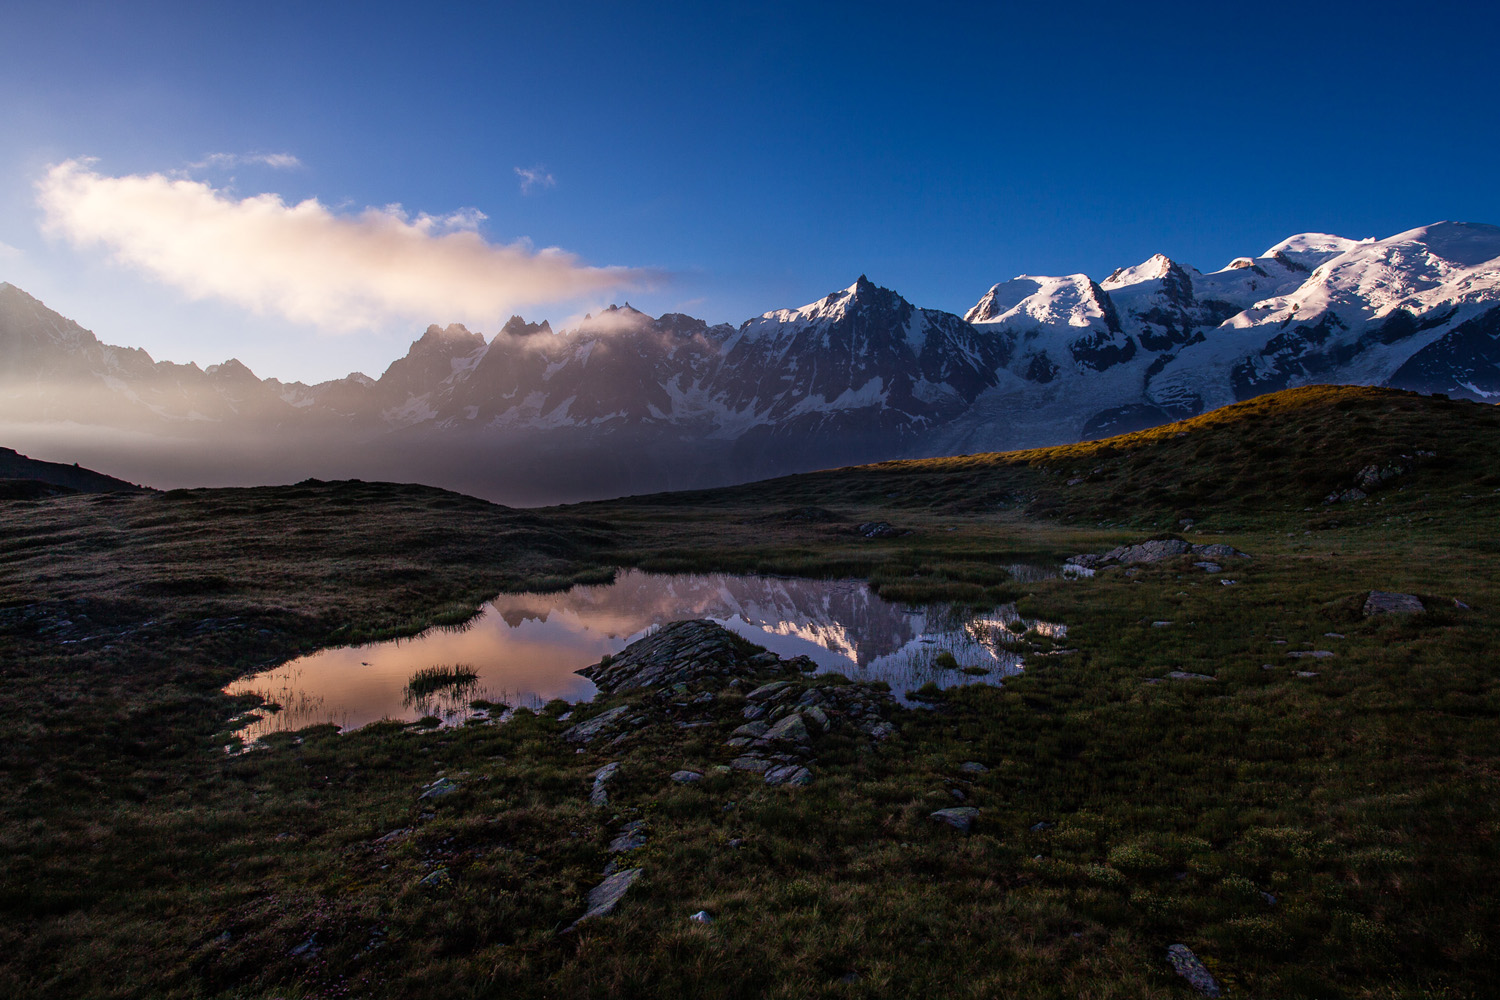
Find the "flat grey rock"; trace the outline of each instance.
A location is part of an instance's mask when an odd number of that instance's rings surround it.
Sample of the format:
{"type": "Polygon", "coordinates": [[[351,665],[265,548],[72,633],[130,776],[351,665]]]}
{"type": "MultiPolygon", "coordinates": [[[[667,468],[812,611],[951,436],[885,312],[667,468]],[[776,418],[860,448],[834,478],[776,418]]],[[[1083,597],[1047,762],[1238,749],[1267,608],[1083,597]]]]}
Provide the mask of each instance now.
{"type": "Polygon", "coordinates": [[[931,819],[948,825],[962,832],[967,832],[971,829],[973,821],[979,815],[979,808],[964,806],[962,807],[953,807],[937,810],[929,814],[931,819]]]}
{"type": "Polygon", "coordinates": [[[809,741],[811,735],[800,713],[793,712],[787,715],[764,733],[764,739],[772,741],[782,741],[805,742],[809,741]]]}
{"type": "Polygon", "coordinates": [[[621,831],[611,842],[608,849],[611,853],[621,853],[637,849],[645,845],[647,841],[644,821],[636,820],[627,823],[623,826],[621,831]]]}
{"type": "Polygon", "coordinates": [[[794,764],[786,764],[768,769],[765,774],[765,784],[776,786],[782,785],[803,786],[811,783],[812,775],[808,768],[794,764]]]}
{"type": "Polygon", "coordinates": [[[699,772],[688,770],[680,770],[672,773],[670,777],[672,781],[679,783],[686,784],[699,782],[703,779],[703,775],[699,772]]]}
{"type": "Polygon", "coordinates": [[[1420,613],[1425,611],[1425,607],[1419,598],[1409,594],[1371,590],[1363,606],[1363,614],[1368,617],[1378,614],[1407,613],[1420,613]]]}
{"type": "Polygon", "coordinates": [[[987,772],[988,767],[982,763],[975,761],[967,761],[960,765],[959,770],[961,773],[972,774],[981,774],[987,772]]]}
{"type": "Polygon", "coordinates": [[[759,702],[771,700],[786,693],[791,685],[791,681],[777,681],[768,683],[756,688],[746,695],[747,699],[753,702],[759,702]]]}
{"type": "Polygon", "coordinates": [[[730,766],[735,769],[763,773],[772,767],[772,763],[759,757],[743,756],[732,760],[730,766]]]}
{"type": "Polygon", "coordinates": [[[1179,680],[1212,681],[1216,682],[1217,678],[1205,674],[1182,671],[1171,671],[1166,676],[1170,679],[1179,680]]]}
{"type": "Polygon", "coordinates": [[[760,738],[766,734],[770,727],[765,721],[753,720],[740,726],[731,733],[731,738],[746,737],[752,739],[760,738]]]}
{"type": "Polygon", "coordinates": [[[606,785],[618,770],[620,762],[616,761],[607,764],[595,771],[593,775],[593,783],[590,795],[590,804],[601,807],[608,804],[608,796],[606,785]]]}
{"type": "Polygon", "coordinates": [[[631,710],[629,706],[620,706],[573,726],[563,732],[562,737],[569,742],[586,743],[591,741],[618,721],[631,710]]]}
{"type": "Polygon", "coordinates": [[[1332,651],[1324,650],[1306,650],[1302,651],[1291,651],[1285,654],[1289,658],[1310,658],[1317,659],[1330,658],[1335,655],[1332,651]]]}
{"type": "Polygon", "coordinates": [[[460,785],[444,777],[436,780],[427,786],[418,797],[419,801],[428,800],[436,800],[457,791],[460,785]]]}
{"type": "Polygon", "coordinates": [[[589,892],[587,899],[588,904],[586,912],[576,921],[573,926],[585,920],[606,916],[615,909],[633,883],[643,871],[639,867],[616,872],[589,892]]]}

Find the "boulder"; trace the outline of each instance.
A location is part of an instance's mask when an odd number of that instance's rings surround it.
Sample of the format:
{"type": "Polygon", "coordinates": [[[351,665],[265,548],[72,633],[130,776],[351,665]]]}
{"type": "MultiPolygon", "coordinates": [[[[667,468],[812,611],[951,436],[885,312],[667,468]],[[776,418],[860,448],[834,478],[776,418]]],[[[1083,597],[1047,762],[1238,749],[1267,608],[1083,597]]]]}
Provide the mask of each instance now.
{"type": "Polygon", "coordinates": [[[620,706],[571,727],[561,734],[564,739],[573,742],[584,743],[589,742],[613,725],[631,710],[628,706],[620,706]]]}
{"type": "Polygon", "coordinates": [[[710,677],[750,677],[765,670],[764,661],[755,662],[760,651],[718,624],[707,620],[676,621],[631,644],[615,656],[577,672],[590,679],[606,694],[645,688],[666,688],[710,677]]]}
{"type": "Polygon", "coordinates": [[[775,741],[790,741],[805,743],[810,740],[811,735],[800,713],[793,712],[787,715],[764,733],[764,739],[775,741]]]}
{"type": "Polygon", "coordinates": [[[776,786],[783,785],[804,786],[812,782],[812,774],[808,768],[794,764],[788,764],[770,768],[765,774],[765,784],[776,786]]]}
{"type": "Polygon", "coordinates": [[[1185,944],[1177,943],[1169,947],[1167,956],[1175,971],[1203,996],[1216,998],[1222,994],[1217,982],[1204,965],[1185,944]]]}
{"type": "Polygon", "coordinates": [[[953,807],[937,810],[929,814],[931,819],[948,825],[962,832],[969,832],[975,819],[979,813],[979,808],[964,806],[962,807],[953,807]]]}
{"type": "Polygon", "coordinates": [[[672,781],[682,784],[687,784],[699,782],[703,779],[703,775],[699,772],[688,770],[680,770],[672,773],[670,777],[672,781]]]}
{"type": "Polygon", "coordinates": [[[1417,596],[1410,594],[1371,590],[1363,606],[1363,614],[1367,617],[1379,614],[1406,613],[1420,613],[1425,611],[1425,607],[1417,596]]]}
{"type": "Polygon", "coordinates": [[[776,700],[790,694],[791,681],[775,681],[760,686],[750,692],[746,696],[747,700],[754,702],[766,702],[776,700]]]}
{"type": "Polygon", "coordinates": [[[731,738],[745,737],[753,740],[765,736],[770,727],[765,721],[753,720],[740,726],[730,734],[731,738]]]}

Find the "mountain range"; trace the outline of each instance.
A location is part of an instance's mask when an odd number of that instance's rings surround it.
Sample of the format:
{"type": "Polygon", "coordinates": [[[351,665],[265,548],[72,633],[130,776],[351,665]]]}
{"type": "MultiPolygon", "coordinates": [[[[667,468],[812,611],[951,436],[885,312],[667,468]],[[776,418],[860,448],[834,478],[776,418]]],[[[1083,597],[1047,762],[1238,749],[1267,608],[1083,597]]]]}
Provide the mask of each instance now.
{"type": "Polygon", "coordinates": [[[1500,226],[1443,222],[1376,240],[1303,233],[1207,274],[1161,255],[1103,278],[1021,276],[991,286],[963,316],[919,307],[864,278],[809,305],[765,313],[736,326],[613,306],[566,331],[514,317],[489,340],[458,325],[432,326],[376,380],[360,373],[313,385],[259,378],[235,359],[207,368],[156,361],[140,349],[110,346],[12,285],[0,283],[0,434],[31,451],[58,452],[152,485],[229,484],[346,476],[423,481],[512,503],[534,503],[716,485],[833,465],[1054,444],[1151,426],[1276,389],[1311,383],[1386,385],[1481,400],[1500,399],[1500,226]]]}

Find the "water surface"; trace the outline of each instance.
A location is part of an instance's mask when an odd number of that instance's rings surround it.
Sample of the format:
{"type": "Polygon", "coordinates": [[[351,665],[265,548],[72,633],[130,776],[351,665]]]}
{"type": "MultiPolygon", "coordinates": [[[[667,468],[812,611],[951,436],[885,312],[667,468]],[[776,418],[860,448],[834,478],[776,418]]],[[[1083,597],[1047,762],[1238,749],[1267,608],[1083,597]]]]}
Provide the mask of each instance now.
{"type": "Polygon", "coordinates": [[[620,572],[613,584],[578,586],[561,593],[500,594],[463,628],[437,628],[407,639],[322,650],[230,684],[228,694],[254,693],[282,708],[249,722],[238,734],[247,742],[271,732],[330,722],[347,731],[381,719],[412,721],[433,715],[449,726],[488,713],[471,705],[475,700],[535,708],[552,699],[589,700],[597,690],[575,671],[618,651],[663,623],[686,618],[710,618],[784,657],[808,654],[822,671],[837,671],[852,679],[885,680],[902,700],[928,682],[941,686],[995,681],[1019,671],[1026,644],[1019,633],[1028,627],[1055,639],[1066,635],[1066,625],[1020,619],[1012,605],[982,612],[946,605],[912,607],[883,601],[862,581],[827,581],[719,574],[653,574],[632,570],[620,572]],[[437,666],[465,667],[478,676],[473,683],[415,698],[406,686],[416,671],[437,666]],[[959,665],[983,675],[936,665],[940,652],[950,652],[959,665]]]}

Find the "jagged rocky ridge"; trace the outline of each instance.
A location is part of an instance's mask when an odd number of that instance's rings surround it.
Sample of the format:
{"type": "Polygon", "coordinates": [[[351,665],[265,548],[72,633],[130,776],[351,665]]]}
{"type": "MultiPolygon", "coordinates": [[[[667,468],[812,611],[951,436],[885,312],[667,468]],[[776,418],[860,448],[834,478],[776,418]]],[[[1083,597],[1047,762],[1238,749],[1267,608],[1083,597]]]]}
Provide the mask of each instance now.
{"type": "Polygon", "coordinates": [[[1377,241],[1305,233],[1207,274],[1159,255],[1097,281],[1086,276],[1020,277],[993,286],[964,317],[918,307],[865,279],[799,309],[770,312],[732,328],[672,313],[654,319],[626,305],[612,308],[564,332],[515,317],[489,340],[460,326],[432,327],[377,380],[358,373],[318,385],[261,380],[236,360],[205,368],[154,361],[143,351],[109,346],[14,287],[0,284],[0,417],[20,428],[54,425],[100,429],[77,457],[146,481],[249,482],[306,476],[418,479],[518,503],[721,484],[811,468],[881,459],[1047,445],[1144,427],[1287,386],[1320,382],[1381,384],[1479,399],[1500,399],[1500,227],[1443,222],[1377,241]],[[174,441],[169,460],[132,437],[142,431],[174,441]]]}

